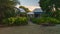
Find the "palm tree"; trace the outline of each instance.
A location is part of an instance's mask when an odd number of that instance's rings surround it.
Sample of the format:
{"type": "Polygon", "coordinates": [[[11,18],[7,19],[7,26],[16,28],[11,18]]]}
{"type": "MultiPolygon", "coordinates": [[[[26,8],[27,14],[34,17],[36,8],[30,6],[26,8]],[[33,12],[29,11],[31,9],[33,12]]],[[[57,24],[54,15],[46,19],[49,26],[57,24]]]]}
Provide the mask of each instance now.
{"type": "MultiPolygon", "coordinates": [[[[8,14],[10,16],[10,14],[14,12],[15,9],[14,10],[16,4],[18,3],[18,0],[0,0],[0,20],[2,20],[2,18],[4,18],[5,16],[8,17],[8,14]],[[13,11],[13,12],[12,12],[13,11]]],[[[13,14],[12,15],[13,15],[13,14]]]]}

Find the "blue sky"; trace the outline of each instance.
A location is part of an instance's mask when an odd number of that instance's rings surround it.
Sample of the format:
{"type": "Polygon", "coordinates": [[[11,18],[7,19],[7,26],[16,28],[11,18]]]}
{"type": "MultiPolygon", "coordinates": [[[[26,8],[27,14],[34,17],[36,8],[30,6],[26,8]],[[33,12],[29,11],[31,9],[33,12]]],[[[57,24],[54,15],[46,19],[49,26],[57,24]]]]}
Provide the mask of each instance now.
{"type": "Polygon", "coordinates": [[[40,0],[20,0],[21,5],[30,6],[38,6],[38,1],[40,0]]]}
{"type": "Polygon", "coordinates": [[[21,4],[20,5],[24,6],[30,9],[31,10],[35,9],[35,8],[39,7],[39,3],[38,5],[39,0],[19,0],[21,4]]]}

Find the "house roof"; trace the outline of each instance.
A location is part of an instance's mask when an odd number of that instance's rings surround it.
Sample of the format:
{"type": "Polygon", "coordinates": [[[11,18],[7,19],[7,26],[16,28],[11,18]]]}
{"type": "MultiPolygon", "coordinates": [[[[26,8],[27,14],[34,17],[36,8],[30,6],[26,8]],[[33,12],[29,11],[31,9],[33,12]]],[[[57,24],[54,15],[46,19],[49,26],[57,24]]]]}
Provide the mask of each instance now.
{"type": "Polygon", "coordinates": [[[40,9],[42,8],[37,8],[32,11],[34,12],[44,12],[40,9]]]}

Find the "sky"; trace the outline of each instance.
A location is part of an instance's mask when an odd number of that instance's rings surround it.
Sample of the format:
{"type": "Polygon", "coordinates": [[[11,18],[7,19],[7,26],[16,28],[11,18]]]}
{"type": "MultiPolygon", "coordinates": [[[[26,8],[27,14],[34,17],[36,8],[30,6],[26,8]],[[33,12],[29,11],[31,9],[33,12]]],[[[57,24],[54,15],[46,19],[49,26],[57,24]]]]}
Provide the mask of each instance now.
{"type": "Polygon", "coordinates": [[[39,8],[39,3],[38,5],[39,0],[19,0],[21,6],[24,6],[30,9],[31,11],[35,9],[35,8],[39,8]]]}

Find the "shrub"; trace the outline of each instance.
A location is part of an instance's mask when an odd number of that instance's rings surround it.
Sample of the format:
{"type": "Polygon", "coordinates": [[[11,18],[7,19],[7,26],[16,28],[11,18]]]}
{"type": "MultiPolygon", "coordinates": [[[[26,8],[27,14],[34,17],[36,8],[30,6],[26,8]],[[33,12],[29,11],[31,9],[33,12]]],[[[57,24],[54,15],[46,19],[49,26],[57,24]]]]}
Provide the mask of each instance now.
{"type": "Polygon", "coordinates": [[[15,22],[14,24],[17,25],[24,25],[28,24],[28,19],[25,17],[18,17],[15,22]]]}
{"type": "Polygon", "coordinates": [[[46,23],[45,20],[45,18],[34,18],[33,17],[32,22],[37,24],[46,23]]]}
{"type": "Polygon", "coordinates": [[[55,18],[48,17],[47,19],[48,21],[49,22],[53,24],[60,24],[60,20],[59,20],[55,18]]]}
{"type": "Polygon", "coordinates": [[[16,18],[10,17],[12,18],[7,18],[2,20],[3,24],[6,25],[13,25],[14,21],[15,23],[16,18]]]}
{"type": "Polygon", "coordinates": [[[6,25],[24,25],[28,24],[28,19],[25,17],[10,17],[12,18],[7,18],[2,20],[3,24],[6,25]]]}
{"type": "Polygon", "coordinates": [[[32,21],[33,23],[40,24],[47,23],[56,24],[60,24],[60,21],[57,19],[49,17],[42,17],[40,18],[33,18],[32,21]]]}

